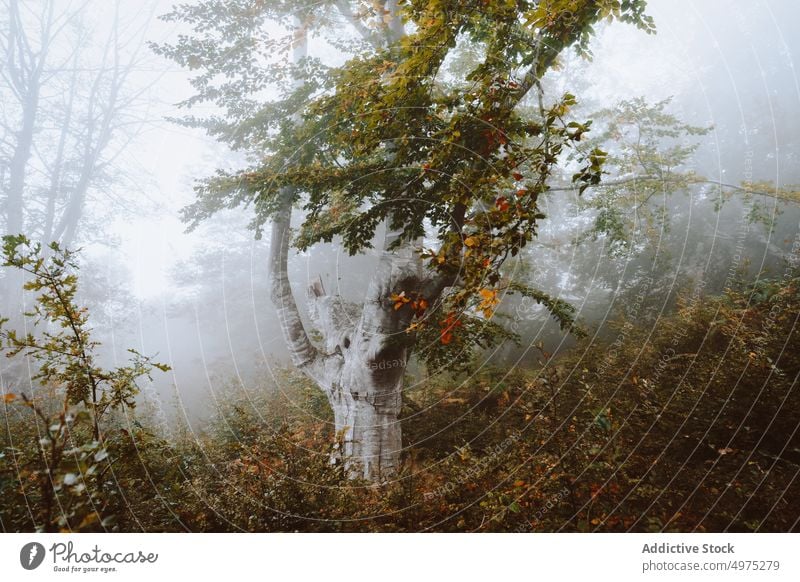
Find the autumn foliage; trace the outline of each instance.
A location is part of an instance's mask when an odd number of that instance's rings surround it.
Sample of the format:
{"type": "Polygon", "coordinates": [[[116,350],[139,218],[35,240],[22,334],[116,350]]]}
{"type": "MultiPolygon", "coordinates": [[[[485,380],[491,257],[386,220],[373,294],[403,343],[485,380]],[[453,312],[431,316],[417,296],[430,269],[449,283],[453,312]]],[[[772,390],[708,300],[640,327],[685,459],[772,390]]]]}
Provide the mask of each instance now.
{"type": "MultiPolygon", "coordinates": [[[[403,415],[405,447],[402,474],[390,484],[355,482],[329,461],[337,443],[325,397],[306,379],[289,370],[255,388],[228,387],[202,430],[187,427],[176,414],[170,426],[155,426],[145,412],[105,417],[102,446],[91,439],[91,423],[69,429],[71,448],[64,451],[74,469],[62,468],[52,494],[60,504],[52,519],[59,529],[79,531],[787,531],[797,528],[798,462],[797,412],[800,401],[794,382],[800,370],[798,355],[796,319],[800,316],[800,281],[789,275],[707,298],[687,290],[676,312],[652,328],[631,327],[621,342],[587,344],[560,358],[542,352],[538,368],[509,371],[486,369],[469,376],[438,375],[407,390],[403,415]]],[[[42,519],[45,498],[36,476],[40,447],[35,408],[6,393],[0,456],[0,521],[5,531],[28,531],[49,527],[42,519]]],[[[37,406],[58,414],[58,388],[54,385],[50,396],[40,393],[37,406]]]]}

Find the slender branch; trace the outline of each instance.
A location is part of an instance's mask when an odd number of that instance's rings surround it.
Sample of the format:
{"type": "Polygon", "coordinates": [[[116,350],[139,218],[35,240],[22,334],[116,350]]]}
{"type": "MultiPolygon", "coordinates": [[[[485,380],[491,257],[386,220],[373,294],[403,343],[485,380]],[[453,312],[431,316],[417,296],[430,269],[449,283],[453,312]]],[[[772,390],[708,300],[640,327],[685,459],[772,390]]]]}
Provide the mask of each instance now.
{"type": "MultiPolygon", "coordinates": [[[[693,184],[708,184],[748,194],[759,195],[787,202],[800,203],[800,201],[790,196],[781,194],[781,189],[776,187],[774,191],[755,190],[744,187],[709,179],[693,177],[669,177],[649,175],[639,175],[626,178],[603,182],[591,188],[606,188],[625,185],[630,183],[652,181],[671,182],[693,184]]],[[[579,189],[579,185],[550,187],[547,192],[570,191],[575,191],[579,189]]]]}
{"type": "Polygon", "coordinates": [[[62,293],[60,288],[61,282],[55,277],[53,277],[51,287],[56,295],[63,310],[80,352],[79,357],[83,365],[90,383],[92,392],[93,424],[93,435],[95,440],[100,441],[100,434],[98,412],[98,390],[100,381],[96,378],[92,369],[92,362],[90,357],[87,353],[85,339],[78,327],[78,323],[75,317],[74,307],[62,293]]]}

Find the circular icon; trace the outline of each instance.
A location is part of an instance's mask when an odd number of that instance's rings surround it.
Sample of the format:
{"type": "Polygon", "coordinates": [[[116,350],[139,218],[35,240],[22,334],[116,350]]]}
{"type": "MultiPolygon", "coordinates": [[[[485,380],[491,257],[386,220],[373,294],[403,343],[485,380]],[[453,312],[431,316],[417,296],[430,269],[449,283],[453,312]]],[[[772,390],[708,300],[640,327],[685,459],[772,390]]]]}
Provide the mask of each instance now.
{"type": "Polygon", "coordinates": [[[20,552],[20,562],[23,568],[27,570],[33,570],[40,566],[45,557],[45,549],[42,544],[35,542],[30,542],[23,546],[20,552]]]}

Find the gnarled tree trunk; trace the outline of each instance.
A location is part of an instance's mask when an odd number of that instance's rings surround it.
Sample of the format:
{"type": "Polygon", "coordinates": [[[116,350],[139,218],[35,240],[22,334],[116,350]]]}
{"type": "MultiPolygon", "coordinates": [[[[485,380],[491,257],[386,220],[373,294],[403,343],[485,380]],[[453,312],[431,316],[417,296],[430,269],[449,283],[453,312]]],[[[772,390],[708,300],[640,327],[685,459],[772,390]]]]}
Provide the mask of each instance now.
{"type": "MultiPolygon", "coordinates": [[[[311,318],[324,339],[319,349],[310,341],[290,286],[287,272],[292,200],[295,192],[285,187],[279,194],[283,202],[272,223],[270,254],[271,297],[294,365],[312,379],[326,394],[334,414],[336,434],[341,446],[334,461],[343,463],[351,475],[375,481],[391,478],[398,471],[402,446],[402,436],[399,418],[402,401],[403,382],[411,345],[411,337],[406,331],[413,316],[410,309],[395,310],[391,294],[412,291],[422,286],[422,262],[410,244],[389,250],[400,234],[387,231],[376,271],[369,285],[363,306],[352,304],[337,296],[327,296],[319,286],[311,290],[311,318]]],[[[395,0],[388,0],[385,7],[392,17],[387,28],[387,39],[390,44],[404,35],[395,0]]],[[[307,54],[307,37],[304,23],[297,21],[293,60],[298,64],[307,54]]]]}
{"type": "MultiPolygon", "coordinates": [[[[363,306],[350,303],[339,296],[327,296],[318,285],[311,290],[311,318],[323,338],[323,345],[318,348],[312,345],[305,330],[287,275],[290,212],[285,210],[273,221],[271,243],[271,279],[272,299],[277,309],[280,323],[294,364],[314,381],[326,394],[334,414],[336,433],[341,445],[336,461],[344,463],[351,475],[375,481],[390,478],[398,471],[402,443],[399,417],[402,401],[403,381],[409,354],[411,336],[406,332],[412,316],[409,309],[395,310],[391,295],[400,291],[418,288],[422,279],[420,259],[410,246],[389,252],[388,247],[396,235],[388,233],[377,268],[368,289],[363,306]]],[[[289,200],[291,192],[285,191],[283,195],[289,200]]]]}
{"type": "Polygon", "coordinates": [[[343,448],[341,454],[343,462],[365,478],[373,480],[390,477],[397,472],[402,444],[399,417],[402,401],[403,382],[412,338],[406,331],[411,321],[410,309],[395,310],[391,294],[418,288],[421,280],[421,261],[410,246],[391,251],[387,250],[397,234],[388,233],[386,237],[377,268],[369,285],[363,306],[349,304],[341,298],[312,293],[312,318],[325,339],[325,354],[331,354],[336,363],[323,368],[317,381],[327,393],[335,417],[337,436],[341,439],[343,448]]]}

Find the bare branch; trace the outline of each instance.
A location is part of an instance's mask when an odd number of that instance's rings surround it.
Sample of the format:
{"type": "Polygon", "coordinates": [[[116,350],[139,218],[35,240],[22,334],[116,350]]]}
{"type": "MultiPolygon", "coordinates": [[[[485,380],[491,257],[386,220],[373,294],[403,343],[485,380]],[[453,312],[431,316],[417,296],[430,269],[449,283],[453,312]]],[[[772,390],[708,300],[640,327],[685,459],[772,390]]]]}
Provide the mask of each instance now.
{"type": "MultiPolygon", "coordinates": [[[[800,200],[778,186],[771,190],[759,190],[699,177],[675,176],[661,176],[645,174],[603,182],[590,188],[599,189],[625,185],[638,182],[658,181],[664,183],[687,184],[703,184],[712,185],[746,194],[763,196],[789,203],[799,204],[800,200]]],[[[569,185],[549,188],[547,192],[574,191],[579,190],[579,185],[569,185]]]]}
{"type": "Polygon", "coordinates": [[[352,10],[351,6],[347,0],[340,0],[335,3],[337,8],[340,13],[347,21],[359,34],[365,41],[375,48],[379,48],[381,43],[376,34],[375,31],[369,29],[358,17],[352,10]]]}

